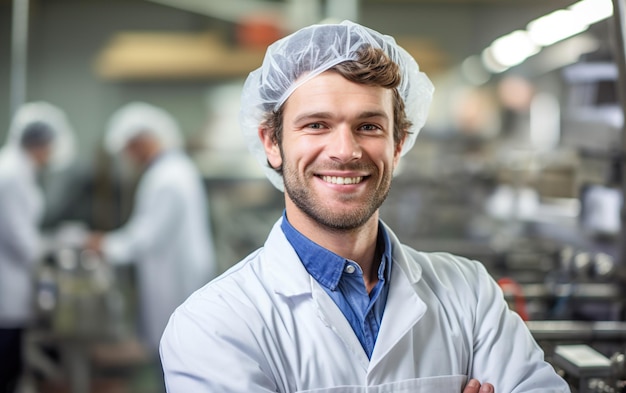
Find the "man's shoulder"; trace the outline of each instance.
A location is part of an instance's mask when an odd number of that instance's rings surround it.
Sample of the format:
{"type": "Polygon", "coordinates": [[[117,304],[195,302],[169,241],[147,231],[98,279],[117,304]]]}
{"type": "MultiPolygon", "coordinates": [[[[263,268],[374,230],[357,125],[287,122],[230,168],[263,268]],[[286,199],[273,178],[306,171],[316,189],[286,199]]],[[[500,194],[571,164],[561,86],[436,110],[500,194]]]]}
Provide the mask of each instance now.
{"type": "Polygon", "coordinates": [[[29,190],[36,185],[30,178],[24,176],[24,172],[18,168],[0,165],[0,194],[3,194],[14,199],[22,198],[24,190],[29,190]]]}
{"type": "Polygon", "coordinates": [[[268,289],[259,258],[263,252],[262,248],[255,251],[188,297],[175,311],[170,319],[166,335],[171,335],[175,331],[196,335],[198,329],[202,331],[208,327],[215,333],[223,336],[234,335],[254,335],[254,327],[262,323],[262,313],[266,310],[271,310],[274,302],[274,292],[268,289]]]}
{"type": "Polygon", "coordinates": [[[140,187],[151,192],[166,193],[172,196],[182,197],[188,195],[196,190],[201,183],[201,176],[198,170],[187,162],[174,157],[162,163],[158,162],[154,165],[146,170],[140,181],[140,187]]]}
{"type": "Polygon", "coordinates": [[[2,190],[10,191],[10,187],[12,187],[18,184],[18,178],[11,172],[7,170],[4,170],[4,168],[0,168],[0,192],[4,191],[2,190]]]}
{"type": "Polygon", "coordinates": [[[0,154],[0,184],[4,186],[14,186],[23,182],[24,175],[24,171],[23,169],[16,160],[12,160],[11,157],[5,157],[0,154]]]}
{"type": "Polygon", "coordinates": [[[481,262],[462,256],[443,251],[429,252],[418,251],[413,248],[406,245],[402,245],[402,249],[409,268],[420,270],[422,275],[426,277],[461,277],[471,280],[476,277],[485,273],[485,269],[481,262]]]}
{"type": "MultiPolygon", "coordinates": [[[[421,252],[408,247],[404,247],[405,262],[406,266],[402,269],[406,271],[407,278],[423,297],[422,299],[432,305],[437,304],[445,304],[449,310],[454,309],[462,313],[464,309],[458,306],[477,303],[481,290],[493,287],[493,283],[484,267],[480,262],[446,252],[421,252]]],[[[395,259],[398,265],[402,267],[402,262],[395,259]]]]}
{"type": "Polygon", "coordinates": [[[418,277],[422,275],[456,275],[460,274],[474,276],[477,274],[481,274],[484,269],[483,265],[479,261],[473,260],[463,256],[444,251],[438,251],[430,252],[420,251],[409,245],[401,241],[390,228],[386,226],[386,230],[391,240],[392,254],[392,259],[412,276],[418,277]]]}
{"type": "Polygon", "coordinates": [[[207,302],[213,303],[218,302],[227,302],[231,299],[236,299],[245,298],[247,294],[256,290],[259,285],[263,285],[263,278],[259,267],[261,255],[263,254],[263,248],[259,248],[202,287],[189,297],[183,305],[187,307],[195,307],[201,304],[204,309],[207,302]]]}

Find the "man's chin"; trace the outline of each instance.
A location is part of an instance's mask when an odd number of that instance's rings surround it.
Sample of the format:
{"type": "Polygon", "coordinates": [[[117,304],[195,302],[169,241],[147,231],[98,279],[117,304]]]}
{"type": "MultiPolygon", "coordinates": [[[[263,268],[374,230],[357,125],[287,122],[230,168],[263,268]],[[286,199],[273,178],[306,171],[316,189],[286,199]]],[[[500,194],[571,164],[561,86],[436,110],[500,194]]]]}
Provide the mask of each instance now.
{"type": "Polygon", "coordinates": [[[346,208],[341,209],[326,209],[322,212],[316,212],[308,215],[315,221],[323,226],[336,231],[351,231],[359,228],[366,224],[374,213],[359,211],[351,211],[346,208]]]}

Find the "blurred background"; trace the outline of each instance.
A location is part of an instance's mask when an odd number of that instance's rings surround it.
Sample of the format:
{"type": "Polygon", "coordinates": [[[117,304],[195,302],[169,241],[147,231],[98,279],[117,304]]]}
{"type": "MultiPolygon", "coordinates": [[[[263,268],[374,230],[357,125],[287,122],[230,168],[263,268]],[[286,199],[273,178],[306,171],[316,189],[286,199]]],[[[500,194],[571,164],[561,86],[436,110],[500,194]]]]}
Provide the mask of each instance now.
{"type": "MultiPolygon", "coordinates": [[[[0,0],[0,140],[5,141],[13,112],[26,101],[45,100],[64,109],[75,132],[77,156],[68,169],[40,176],[47,206],[43,230],[50,240],[74,227],[105,231],[121,226],[131,214],[138,175],[104,152],[102,141],[110,114],[129,101],[144,101],[166,109],[180,122],[186,149],[203,176],[220,273],[260,246],[283,209],[283,196],[271,186],[247,150],[237,122],[240,89],[247,74],[260,65],[266,45],[300,27],[325,20],[350,19],[395,37],[433,81],[436,88],[431,114],[412,151],[403,160],[381,215],[403,242],[423,251],[447,251],[482,261],[500,283],[512,308],[521,314],[557,369],[571,382],[573,391],[624,391],[626,339],[623,206],[624,130],[621,80],[624,76],[624,51],[619,0],[60,0],[0,0]]],[[[133,265],[95,273],[87,268],[63,271],[63,255],[54,254],[43,261],[35,279],[40,294],[53,288],[53,300],[38,297],[38,324],[27,342],[27,374],[22,390],[45,392],[157,392],[154,367],[148,367],[140,345],[133,340],[136,297],[133,265]]]]}

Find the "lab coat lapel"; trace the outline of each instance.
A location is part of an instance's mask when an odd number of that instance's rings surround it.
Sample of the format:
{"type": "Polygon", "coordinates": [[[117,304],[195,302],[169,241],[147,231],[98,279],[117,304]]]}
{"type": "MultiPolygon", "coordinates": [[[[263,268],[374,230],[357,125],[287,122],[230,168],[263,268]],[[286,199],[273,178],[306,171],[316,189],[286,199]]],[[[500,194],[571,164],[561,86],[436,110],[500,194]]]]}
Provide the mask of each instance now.
{"type": "Polygon", "coordinates": [[[325,325],[338,335],[346,347],[362,367],[364,372],[368,370],[369,360],[366,353],[348,321],[342,312],[339,308],[321,286],[311,276],[313,300],[315,304],[318,317],[322,320],[325,325]]]}
{"type": "Polygon", "coordinates": [[[274,225],[266,243],[267,259],[264,263],[268,266],[273,282],[274,293],[286,297],[302,296],[311,295],[317,316],[329,329],[339,336],[346,347],[354,356],[365,372],[368,368],[369,360],[350,324],[338,307],[314,278],[310,276],[299,259],[293,248],[284,235],[280,226],[282,218],[274,225]]]}
{"type": "Polygon", "coordinates": [[[391,239],[393,264],[391,281],[387,300],[379,332],[370,363],[370,371],[376,367],[394,347],[402,337],[404,337],[423,316],[427,310],[427,306],[418,296],[414,286],[421,278],[421,267],[413,262],[409,262],[399,241],[388,227],[387,230],[391,239]]]}
{"type": "Polygon", "coordinates": [[[271,282],[270,286],[276,294],[286,297],[291,297],[311,294],[311,290],[310,276],[299,259],[295,251],[283,233],[281,227],[282,218],[280,218],[273,227],[264,246],[265,253],[263,265],[267,269],[271,282]]]}
{"type": "Polygon", "coordinates": [[[316,281],[308,273],[280,228],[282,217],[274,226],[268,238],[265,248],[267,254],[264,262],[273,281],[274,292],[285,297],[312,295],[318,318],[341,339],[361,367],[371,372],[393,348],[397,343],[420,319],[426,311],[426,305],[417,295],[414,285],[421,277],[421,267],[415,263],[409,263],[400,243],[390,228],[386,228],[391,240],[393,264],[390,288],[381,326],[371,360],[369,360],[358,339],[342,312],[316,281]]]}

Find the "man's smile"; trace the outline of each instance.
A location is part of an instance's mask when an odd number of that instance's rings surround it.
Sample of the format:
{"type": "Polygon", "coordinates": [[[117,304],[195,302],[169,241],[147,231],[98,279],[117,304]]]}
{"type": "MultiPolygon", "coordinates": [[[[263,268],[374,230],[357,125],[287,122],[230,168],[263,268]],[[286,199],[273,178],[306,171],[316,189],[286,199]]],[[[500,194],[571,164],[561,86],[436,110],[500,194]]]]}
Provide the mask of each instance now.
{"type": "Polygon", "coordinates": [[[348,185],[361,183],[365,177],[361,176],[353,177],[330,176],[319,176],[322,180],[328,183],[343,185],[348,185]]]}

